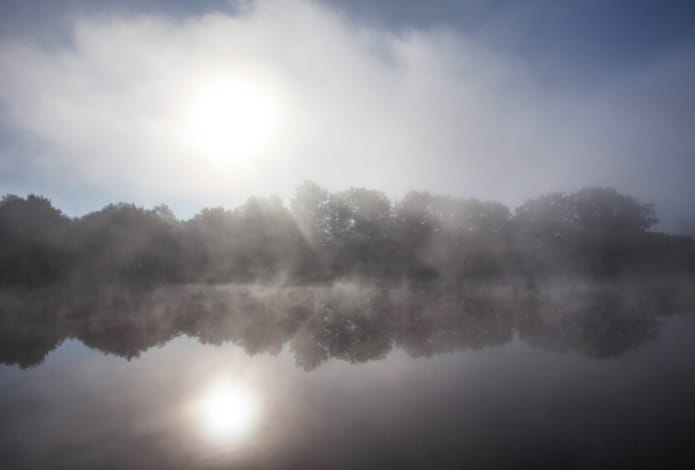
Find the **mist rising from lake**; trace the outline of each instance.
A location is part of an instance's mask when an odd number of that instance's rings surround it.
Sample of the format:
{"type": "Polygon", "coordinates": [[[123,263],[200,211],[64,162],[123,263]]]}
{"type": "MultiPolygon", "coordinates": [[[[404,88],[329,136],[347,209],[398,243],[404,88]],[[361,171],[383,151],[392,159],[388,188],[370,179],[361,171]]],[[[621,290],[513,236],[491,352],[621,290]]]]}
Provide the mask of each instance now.
{"type": "Polygon", "coordinates": [[[258,468],[458,468],[463,464],[489,468],[548,465],[578,468],[650,467],[668,462],[685,463],[692,457],[687,441],[694,422],[695,376],[688,362],[695,350],[694,297],[684,284],[564,284],[538,290],[501,285],[371,284],[343,283],[305,286],[184,286],[134,290],[112,288],[80,293],[52,290],[3,293],[2,318],[0,410],[6,418],[0,428],[0,457],[8,468],[91,468],[108,465],[120,468],[209,468],[247,466],[258,468]]]}

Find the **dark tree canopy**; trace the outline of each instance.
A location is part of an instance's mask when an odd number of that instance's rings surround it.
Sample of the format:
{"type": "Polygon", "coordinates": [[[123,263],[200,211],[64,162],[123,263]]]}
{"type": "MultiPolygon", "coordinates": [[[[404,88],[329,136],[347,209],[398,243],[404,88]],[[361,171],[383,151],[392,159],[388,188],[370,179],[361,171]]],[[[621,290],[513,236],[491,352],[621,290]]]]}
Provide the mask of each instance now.
{"type": "Polygon", "coordinates": [[[610,188],[586,188],[574,193],[553,193],[530,200],[516,210],[515,223],[520,250],[537,263],[535,269],[559,263],[561,267],[571,267],[590,271],[594,274],[606,274],[618,271],[647,252],[649,248],[646,244],[646,231],[657,222],[653,206],[641,203],[610,188]]]}
{"type": "Polygon", "coordinates": [[[55,281],[67,275],[67,270],[71,263],[70,235],[71,221],[60,211],[52,206],[48,199],[31,194],[26,199],[13,195],[5,195],[0,202],[0,283],[10,284],[38,285],[55,281]]]}
{"type": "Polygon", "coordinates": [[[377,280],[431,280],[464,281],[500,279],[520,279],[530,283],[557,276],[605,277],[695,273],[695,249],[693,239],[648,231],[657,222],[653,207],[609,188],[588,188],[572,193],[553,193],[531,199],[513,211],[501,203],[436,195],[425,192],[409,192],[401,199],[393,202],[382,192],[357,187],[332,193],[309,181],[299,186],[288,209],[279,198],[251,198],[237,209],[205,208],[188,221],[178,220],[166,205],[148,209],[129,204],[113,204],[79,218],[69,219],[46,198],[33,195],[23,198],[9,194],[0,201],[0,284],[34,286],[68,282],[153,284],[168,283],[281,281],[291,283],[325,281],[353,277],[377,280]]]}

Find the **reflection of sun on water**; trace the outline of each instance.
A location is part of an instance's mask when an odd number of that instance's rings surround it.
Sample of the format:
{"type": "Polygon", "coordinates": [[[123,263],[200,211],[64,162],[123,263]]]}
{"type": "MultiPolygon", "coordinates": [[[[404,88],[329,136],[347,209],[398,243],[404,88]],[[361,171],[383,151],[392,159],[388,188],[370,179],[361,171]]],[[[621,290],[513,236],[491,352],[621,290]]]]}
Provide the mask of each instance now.
{"type": "Polygon", "coordinates": [[[231,442],[240,440],[251,435],[257,426],[260,415],[260,405],[256,396],[252,390],[242,384],[225,381],[221,381],[212,385],[203,393],[198,404],[198,409],[205,433],[217,441],[231,442]]]}

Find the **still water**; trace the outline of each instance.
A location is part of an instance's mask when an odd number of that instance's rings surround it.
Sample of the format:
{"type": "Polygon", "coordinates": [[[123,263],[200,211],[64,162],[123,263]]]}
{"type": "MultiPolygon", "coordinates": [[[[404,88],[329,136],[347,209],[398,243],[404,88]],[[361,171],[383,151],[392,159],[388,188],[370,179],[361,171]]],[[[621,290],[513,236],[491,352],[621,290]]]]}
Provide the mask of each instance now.
{"type": "Polygon", "coordinates": [[[566,286],[545,292],[485,287],[392,288],[346,284],[333,286],[280,288],[191,286],[145,291],[112,290],[88,295],[65,292],[3,294],[0,357],[0,467],[9,469],[52,468],[695,468],[695,308],[687,287],[566,286]]]}

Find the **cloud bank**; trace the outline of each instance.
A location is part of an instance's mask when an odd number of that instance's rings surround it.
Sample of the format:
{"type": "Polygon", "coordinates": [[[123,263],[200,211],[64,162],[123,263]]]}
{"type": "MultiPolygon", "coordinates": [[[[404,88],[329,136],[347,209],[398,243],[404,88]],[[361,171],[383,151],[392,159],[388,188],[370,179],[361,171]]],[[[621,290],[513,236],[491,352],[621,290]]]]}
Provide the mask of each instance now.
{"type": "Polygon", "coordinates": [[[531,62],[496,51],[475,38],[444,28],[395,32],[354,23],[348,17],[319,3],[267,1],[247,5],[235,15],[218,13],[178,20],[159,15],[76,16],[71,43],[49,47],[6,39],[0,46],[0,95],[3,124],[16,142],[2,152],[2,171],[48,175],[67,185],[102,188],[124,199],[182,201],[195,205],[238,204],[251,194],[289,196],[297,184],[309,178],[333,190],[357,185],[381,189],[396,197],[411,189],[500,200],[511,205],[543,192],[606,184],[658,204],[657,209],[681,207],[695,195],[687,175],[693,175],[692,150],[695,140],[686,129],[692,122],[693,97],[684,82],[693,73],[692,53],[680,50],[602,86],[582,86],[551,63],[531,62]]]}

